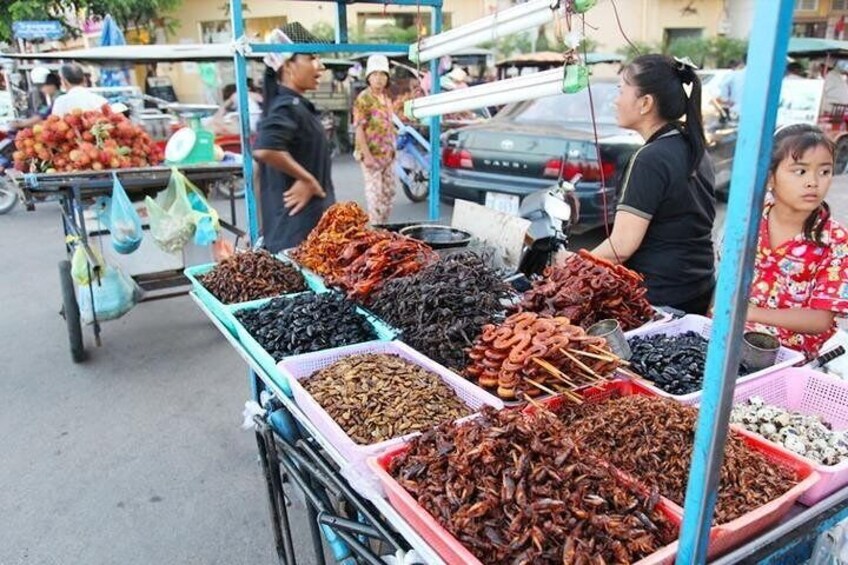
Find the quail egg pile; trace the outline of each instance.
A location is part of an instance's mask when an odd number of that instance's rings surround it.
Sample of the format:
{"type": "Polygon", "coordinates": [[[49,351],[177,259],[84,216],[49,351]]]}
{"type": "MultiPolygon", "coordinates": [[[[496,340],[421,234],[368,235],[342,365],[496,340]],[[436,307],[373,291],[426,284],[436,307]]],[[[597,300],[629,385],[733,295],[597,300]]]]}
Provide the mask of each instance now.
{"type": "Polygon", "coordinates": [[[754,396],[742,404],[736,405],[732,410],[730,422],[738,425],[813,461],[829,466],[838,464],[848,459],[848,433],[841,431],[833,431],[830,425],[817,416],[809,416],[767,404],[761,397],[754,396]]]}

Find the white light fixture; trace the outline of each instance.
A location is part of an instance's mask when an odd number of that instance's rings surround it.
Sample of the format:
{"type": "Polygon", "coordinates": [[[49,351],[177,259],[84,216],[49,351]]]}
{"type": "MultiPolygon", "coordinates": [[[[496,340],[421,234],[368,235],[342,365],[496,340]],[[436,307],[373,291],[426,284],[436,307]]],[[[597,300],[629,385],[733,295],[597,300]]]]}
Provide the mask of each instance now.
{"type": "Polygon", "coordinates": [[[411,44],[409,50],[409,59],[415,63],[427,61],[492,40],[546,24],[553,20],[554,12],[559,4],[559,0],[531,0],[531,1],[506,9],[456,28],[411,44]]]}
{"type": "Polygon", "coordinates": [[[475,86],[440,93],[407,101],[404,108],[406,116],[416,119],[464,111],[483,107],[494,106],[530,99],[559,94],[563,93],[564,67],[508,79],[500,80],[475,86]]]}

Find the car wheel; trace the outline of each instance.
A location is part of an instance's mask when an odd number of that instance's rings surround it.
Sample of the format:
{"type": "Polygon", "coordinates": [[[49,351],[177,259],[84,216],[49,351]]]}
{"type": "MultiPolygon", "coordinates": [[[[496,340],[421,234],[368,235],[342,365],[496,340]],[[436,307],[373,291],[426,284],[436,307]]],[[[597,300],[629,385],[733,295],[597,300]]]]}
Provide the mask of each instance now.
{"type": "Polygon", "coordinates": [[[842,137],[837,143],[834,159],[835,159],[835,174],[842,174],[846,173],[846,169],[848,166],[848,137],[842,137]]]}

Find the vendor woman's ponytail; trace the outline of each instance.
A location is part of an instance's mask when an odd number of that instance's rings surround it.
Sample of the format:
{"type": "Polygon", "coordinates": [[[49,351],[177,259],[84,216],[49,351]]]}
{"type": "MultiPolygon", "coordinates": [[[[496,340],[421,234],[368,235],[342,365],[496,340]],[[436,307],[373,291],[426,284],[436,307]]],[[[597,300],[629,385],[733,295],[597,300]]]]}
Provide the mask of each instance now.
{"type": "Polygon", "coordinates": [[[689,167],[690,173],[694,173],[703,158],[706,146],[701,109],[702,88],[700,79],[696,73],[696,67],[688,59],[682,60],[658,54],[649,54],[638,57],[625,67],[622,75],[627,83],[637,87],[641,95],[653,95],[660,117],[669,122],[679,122],[685,117],[685,123],[680,123],[680,127],[690,146],[691,153],[689,167]]]}

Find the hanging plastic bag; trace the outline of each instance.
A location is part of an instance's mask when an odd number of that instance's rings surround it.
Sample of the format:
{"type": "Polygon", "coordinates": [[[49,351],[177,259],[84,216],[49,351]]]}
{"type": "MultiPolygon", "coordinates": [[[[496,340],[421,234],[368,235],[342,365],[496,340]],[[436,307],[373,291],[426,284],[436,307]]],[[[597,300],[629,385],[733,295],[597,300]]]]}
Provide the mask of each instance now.
{"type": "Polygon", "coordinates": [[[151,235],[159,248],[170,253],[179,253],[192,238],[195,231],[195,217],[197,213],[192,209],[192,205],[187,195],[185,184],[179,181],[182,175],[176,176],[172,174],[166,190],[159,194],[155,200],[148,196],[145,201],[148,211],[151,235]]]}
{"type": "MultiPolygon", "coordinates": [[[[106,269],[106,264],[103,258],[95,247],[90,247],[91,252],[98,265],[89,266],[87,257],[82,245],[77,244],[72,255],[71,262],[71,274],[73,279],[77,285],[85,285],[89,284],[90,276],[94,274],[95,268],[99,266],[102,272],[106,269]]],[[[69,236],[66,241],[73,244],[78,242],[79,238],[69,236]]]]}
{"type": "Polygon", "coordinates": [[[217,240],[220,229],[220,225],[219,216],[216,210],[210,206],[203,193],[177,169],[173,167],[172,172],[172,179],[177,183],[181,182],[185,186],[189,201],[191,202],[192,208],[196,213],[195,218],[195,225],[194,244],[201,246],[208,246],[217,240]]]}
{"type": "Polygon", "coordinates": [[[78,286],[78,302],[82,321],[87,324],[93,323],[95,315],[99,321],[111,320],[119,318],[128,312],[136,305],[142,294],[141,290],[132,278],[127,275],[117,267],[107,266],[104,273],[99,280],[95,279],[92,283],[78,286]]]}
{"type": "Polygon", "coordinates": [[[129,198],[117,175],[113,172],[113,186],[110,210],[110,228],[113,248],[120,254],[129,254],[139,248],[143,235],[141,218],[129,198]]]}

